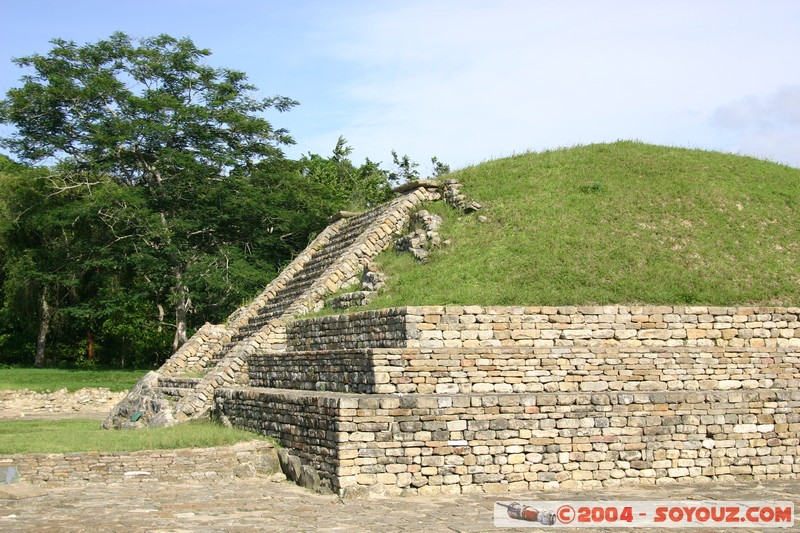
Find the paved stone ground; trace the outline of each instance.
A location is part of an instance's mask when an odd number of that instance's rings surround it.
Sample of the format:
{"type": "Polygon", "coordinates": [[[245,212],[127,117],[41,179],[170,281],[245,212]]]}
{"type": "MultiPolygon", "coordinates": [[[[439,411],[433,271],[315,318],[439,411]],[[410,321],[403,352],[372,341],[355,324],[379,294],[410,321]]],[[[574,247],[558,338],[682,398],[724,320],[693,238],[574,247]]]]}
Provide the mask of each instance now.
{"type": "MultiPolygon", "coordinates": [[[[629,486],[624,488],[599,492],[557,492],[514,494],[476,494],[442,497],[415,497],[341,501],[338,497],[314,494],[289,483],[274,483],[262,478],[251,478],[228,483],[182,483],[140,482],[115,485],[85,484],[54,488],[29,487],[27,494],[24,485],[0,485],[0,531],[39,532],[248,532],[252,531],[301,532],[472,532],[493,531],[493,510],[495,501],[521,500],[659,500],[794,501],[796,510],[800,509],[800,480],[730,484],[677,485],[654,487],[629,486]]],[[[552,527],[517,529],[504,528],[500,531],[553,531],[552,527]]],[[[633,530],[594,528],[592,532],[633,530]]],[[[766,531],[762,529],[737,528],[729,531],[766,531]]],[[[794,530],[800,529],[800,522],[796,522],[794,530]]]]}

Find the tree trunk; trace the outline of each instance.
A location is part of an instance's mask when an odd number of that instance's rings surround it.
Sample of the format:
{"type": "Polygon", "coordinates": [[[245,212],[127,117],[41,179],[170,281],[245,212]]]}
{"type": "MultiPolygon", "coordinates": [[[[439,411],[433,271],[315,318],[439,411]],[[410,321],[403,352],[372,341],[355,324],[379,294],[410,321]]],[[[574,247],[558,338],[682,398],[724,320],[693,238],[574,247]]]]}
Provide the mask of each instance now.
{"type": "Polygon", "coordinates": [[[42,292],[40,303],[41,305],[41,313],[39,330],[37,338],[34,365],[36,367],[43,367],[45,364],[45,353],[47,337],[49,331],[51,316],[51,310],[47,302],[46,292],[42,292]]]}
{"type": "Polygon", "coordinates": [[[90,329],[87,329],[87,361],[94,361],[94,343],[92,335],[90,329]]]}
{"type": "Polygon", "coordinates": [[[176,295],[176,328],[172,348],[173,353],[178,350],[181,346],[187,342],[187,314],[191,304],[188,289],[183,282],[182,277],[182,272],[178,269],[175,270],[176,285],[175,289],[176,295]]]}

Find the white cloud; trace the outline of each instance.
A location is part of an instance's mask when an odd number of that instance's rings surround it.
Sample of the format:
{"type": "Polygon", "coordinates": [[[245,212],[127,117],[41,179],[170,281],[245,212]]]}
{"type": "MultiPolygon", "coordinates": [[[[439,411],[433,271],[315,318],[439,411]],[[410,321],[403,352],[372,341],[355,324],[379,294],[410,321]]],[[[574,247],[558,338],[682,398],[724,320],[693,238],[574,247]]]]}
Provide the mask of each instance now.
{"type": "Polygon", "coordinates": [[[728,134],[731,151],[749,154],[798,167],[800,167],[800,85],[783,86],[772,93],[764,95],[751,95],[717,108],[711,117],[711,124],[728,134]]]}
{"type": "Polygon", "coordinates": [[[722,127],[736,129],[747,129],[755,127],[768,129],[789,128],[800,127],[800,85],[795,86],[786,86],[765,97],[749,96],[735,103],[719,107],[715,112],[712,118],[716,124],[722,127]]]}
{"type": "MultiPolygon", "coordinates": [[[[555,3],[511,1],[493,2],[444,2],[381,3],[365,13],[350,17],[325,38],[330,59],[350,66],[351,78],[341,81],[341,98],[354,103],[352,116],[335,128],[350,139],[358,154],[386,154],[393,148],[425,162],[432,154],[459,166],[514,152],[624,138],[722,149],[725,140],[710,138],[706,120],[722,102],[733,101],[743,94],[765,92],[782,83],[800,83],[800,74],[788,70],[800,39],[786,19],[789,4],[764,2],[757,8],[750,2],[603,2],[571,1],[555,3]]],[[[335,139],[334,131],[319,136],[335,139]]]]}

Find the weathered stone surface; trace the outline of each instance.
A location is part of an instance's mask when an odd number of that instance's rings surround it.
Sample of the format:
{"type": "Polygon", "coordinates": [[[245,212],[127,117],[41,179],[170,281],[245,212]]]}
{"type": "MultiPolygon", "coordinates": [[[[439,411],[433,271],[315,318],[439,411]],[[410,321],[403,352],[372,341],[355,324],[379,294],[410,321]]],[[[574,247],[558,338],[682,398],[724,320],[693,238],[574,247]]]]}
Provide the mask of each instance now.
{"type": "Polygon", "coordinates": [[[302,474],[302,464],[300,458],[292,454],[287,450],[283,448],[277,449],[280,467],[282,471],[290,481],[298,483],[302,474]]]}
{"type": "Polygon", "coordinates": [[[159,374],[155,372],[148,372],[118,405],[114,407],[109,415],[102,424],[103,429],[134,429],[140,427],[162,427],[169,426],[175,423],[172,405],[158,393],[159,374]]]}
{"type": "Polygon", "coordinates": [[[361,395],[264,389],[221,389],[221,408],[238,427],[271,429],[286,448],[319,466],[320,482],[328,481],[339,494],[368,496],[380,485],[420,494],[451,484],[456,493],[471,490],[494,490],[500,482],[517,483],[524,478],[530,491],[548,482],[581,487],[610,486],[613,480],[651,479],[658,483],[681,478],[717,478],[731,473],[730,449],[744,457],[759,456],[761,464],[783,464],[784,470],[769,475],[800,478],[800,464],[795,457],[800,443],[800,392],[775,390],[687,392],[646,392],[626,395],[612,392],[546,394],[396,395],[361,395]],[[295,413],[291,433],[279,431],[289,413],[295,413]],[[548,479],[540,479],[540,472],[550,472],[548,479]]]}
{"type": "Polygon", "coordinates": [[[419,261],[423,263],[427,262],[430,252],[442,244],[441,238],[438,232],[442,219],[439,215],[432,214],[425,210],[421,210],[411,215],[409,225],[410,233],[397,239],[395,245],[395,249],[399,252],[407,252],[411,254],[419,261]]]}
{"type": "Polygon", "coordinates": [[[299,486],[315,491],[319,491],[321,484],[320,478],[314,468],[308,465],[302,465],[299,478],[296,481],[299,486]]]}
{"type": "Polygon", "coordinates": [[[34,498],[38,498],[46,495],[47,491],[42,488],[26,483],[16,483],[12,485],[0,484],[0,500],[24,500],[34,498]]]}
{"type": "Polygon", "coordinates": [[[239,477],[251,477],[255,475],[268,475],[274,472],[277,459],[274,447],[268,441],[253,441],[224,447],[130,452],[92,452],[61,454],[24,454],[3,456],[0,460],[0,465],[13,466],[18,469],[20,482],[7,487],[13,487],[21,484],[57,486],[78,482],[108,483],[130,483],[154,481],[185,481],[216,478],[229,480],[239,477]]]}
{"type": "Polygon", "coordinates": [[[87,418],[94,418],[100,415],[106,416],[112,408],[126,396],[126,392],[113,392],[106,388],[84,388],[73,392],[63,389],[50,392],[39,392],[28,390],[12,390],[0,391],[0,419],[23,418],[29,416],[41,418],[77,415],[87,418]]]}

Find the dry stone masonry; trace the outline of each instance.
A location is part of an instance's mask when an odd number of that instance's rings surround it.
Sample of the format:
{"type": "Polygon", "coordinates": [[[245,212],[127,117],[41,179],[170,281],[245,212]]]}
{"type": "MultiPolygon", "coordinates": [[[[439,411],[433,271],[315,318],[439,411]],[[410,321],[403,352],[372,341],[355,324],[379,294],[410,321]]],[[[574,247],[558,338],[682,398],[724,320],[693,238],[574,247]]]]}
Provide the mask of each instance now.
{"type": "Polygon", "coordinates": [[[278,460],[275,448],[269,441],[253,441],[215,448],[192,448],[168,450],[151,450],[132,452],[91,452],[60,454],[30,454],[8,455],[0,458],[0,468],[15,468],[19,473],[20,480],[36,485],[55,486],[79,482],[104,483],[108,484],[168,481],[230,480],[236,477],[248,477],[273,474],[278,468],[278,460]]]}
{"type": "MultiPolygon", "coordinates": [[[[283,447],[280,463],[289,478],[345,496],[380,494],[443,494],[607,487],[628,483],[660,484],[734,480],[739,476],[757,479],[800,478],[800,307],[612,306],[514,307],[450,306],[404,307],[302,319],[302,315],[326,305],[361,305],[382,282],[370,259],[405,235],[429,253],[433,237],[440,240],[437,221],[422,209],[424,203],[441,198],[467,213],[481,207],[461,194],[459,183],[416,182],[401,189],[397,200],[366,213],[339,217],[253,304],[234,313],[225,325],[205,327],[161,369],[152,390],[172,408],[178,421],[211,412],[225,423],[275,437],[283,447]]],[[[139,402],[117,410],[123,425],[139,402]]]]}
{"type": "Polygon", "coordinates": [[[427,210],[421,210],[410,216],[410,233],[400,238],[396,242],[395,247],[397,251],[410,253],[419,261],[423,263],[427,262],[430,252],[434,249],[442,245],[442,241],[438,231],[442,222],[442,218],[438,215],[429,213],[427,210]]]}
{"type": "Polygon", "coordinates": [[[372,300],[379,290],[385,286],[385,274],[381,273],[376,264],[371,262],[365,265],[363,273],[360,280],[359,289],[361,290],[356,290],[335,295],[325,300],[325,306],[334,309],[341,309],[364,306],[372,300]]]}
{"type": "Polygon", "coordinates": [[[287,351],[263,352],[251,358],[251,388],[220,390],[216,407],[235,425],[272,434],[292,433],[282,441],[318,466],[321,476],[343,495],[367,492],[427,494],[611,486],[630,481],[655,484],[728,480],[742,475],[765,479],[800,476],[800,308],[680,307],[500,307],[452,306],[396,308],[294,321],[287,330],[287,351]]]}

